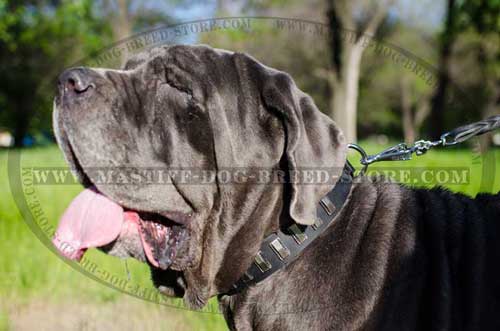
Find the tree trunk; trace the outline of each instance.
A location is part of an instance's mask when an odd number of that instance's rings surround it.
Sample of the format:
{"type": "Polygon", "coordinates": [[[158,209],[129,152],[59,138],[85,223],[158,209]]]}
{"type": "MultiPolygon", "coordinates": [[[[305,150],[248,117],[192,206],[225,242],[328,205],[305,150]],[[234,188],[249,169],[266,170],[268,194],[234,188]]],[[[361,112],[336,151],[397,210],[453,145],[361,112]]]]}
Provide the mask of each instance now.
{"type": "MultiPolygon", "coordinates": [[[[498,113],[499,113],[500,97],[500,79],[490,76],[491,66],[489,65],[490,59],[488,59],[486,43],[485,38],[480,40],[479,47],[477,54],[477,59],[481,72],[482,79],[489,94],[487,102],[481,113],[483,119],[485,119],[498,113]]],[[[480,136],[481,153],[486,153],[491,146],[492,142],[493,132],[480,136]]],[[[480,27],[477,31],[482,35],[486,32],[480,27]]]]}
{"type": "Polygon", "coordinates": [[[227,7],[226,0],[217,0],[216,3],[216,13],[219,15],[223,15],[227,14],[227,7]]]}
{"type": "Polygon", "coordinates": [[[340,80],[335,78],[333,81],[332,112],[332,116],[336,122],[343,130],[347,142],[355,142],[357,137],[357,116],[358,86],[360,70],[362,50],[360,47],[349,45],[351,47],[346,47],[343,58],[345,64],[342,68],[342,76],[344,79],[340,80]]]}
{"type": "Polygon", "coordinates": [[[373,36],[385,17],[387,13],[390,2],[382,3],[378,3],[373,13],[365,23],[362,30],[355,33],[351,32],[355,24],[354,16],[359,10],[360,3],[348,0],[329,0],[328,3],[327,17],[330,31],[330,38],[331,61],[332,65],[330,76],[331,97],[329,115],[333,118],[343,131],[347,142],[356,142],[357,138],[357,109],[361,60],[364,48],[363,39],[366,35],[373,36]]]}
{"type": "Polygon", "coordinates": [[[420,134],[421,129],[424,122],[426,120],[430,113],[430,107],[429,98],[424,96],[419,102],[417,102],[415,111],[414,120],[415,136],[417,139],[420,134]]]}
{"type": "Polygon", "coordinates": [[[401,90],[401,98],[402,120],[402,124],[404,135],[404,141],[407,143],[414,143],[416,134],[415,121],[412,110],[411,93],[410,85],[406,76],[402,76],[400,84],[401,90]]]}
{"type": "Polygon", "coordinates": [[[31,118],[30,109],[30,105],[26,105],[28,104],[22,100],[17,100],[19,101],[15,102],[16,108],[14,111],[16,112],[15,118],[15,122],[13,135],[14,139],[14,146],[19,148],[24,146],[24,139],[28,131],[29,126],[29,122],[31,118]]]}
{"type": "Polygon", "coordinates": [[[26,126],[24,124],[22,119],[21,121],[17,121],[13,134],[14,140],[14,147],[19,148],[23,147],[24,145],[24,137],[26,136],[27,130],[26,126]]]}
{"type": "MultiPolygon", "coordinates": [[[[485,107],[482,112],[482,118],[485,119],[489,117],[499,113],[500,107],[500,80],[497,80],[490,83],[491,87],[491,94],[485,107]]],[[[481,153],[486,153],[489,149],[491,147],[493,134],[496,132],[490,132],[492,133],[485,134],[480,137],[481,153]]]]}
{"type": "Polygon", "coordinates": [[[115,40],[122,40],[131,35],[132,31],[130,21],[131,23],[129,12],[129,0],[117,0],[118,8],[118,13],[113,23],[113,32],[115,40]]]}
{"type": "Polygon", "coordinates": [[[441,35],[441,46],[440,50],[438,84],[434,95],[431,100],[430,129],[430,134],[433,139],[437,139],[445,130],[444,115],[447,105],[447,94],[450,81],[450,65],[452,53],[452,48],[456,38],[456,19],[457,13],[455,0],[447,0],[447,10],[444,30],[441,35]]]}

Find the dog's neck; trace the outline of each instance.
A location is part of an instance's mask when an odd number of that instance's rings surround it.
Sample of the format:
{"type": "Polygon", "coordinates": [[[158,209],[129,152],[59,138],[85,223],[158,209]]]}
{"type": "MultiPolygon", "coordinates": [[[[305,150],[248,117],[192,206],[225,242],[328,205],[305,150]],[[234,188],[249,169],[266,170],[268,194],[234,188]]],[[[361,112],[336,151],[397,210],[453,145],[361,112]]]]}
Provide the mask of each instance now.
{"type": "Polygon", "coordinates": [[[347,307],[352,307],[353,298],[350,289],[356,289],[362,284],[376,284],[369,290],[359,292],[360,297],[355,300],[374,300],[381,292],[377,286],[384,284],[386,265],[376,261],[385,261],[390,247],[390,238],[396,228],[393,223],[402,201],[401,188],[395,184],[379,184],[368,181],[354,184],[346,204],[335,220],[295,261],[263,281],[235,295],[227,295],[219,296],[220,307],[231,330],[267,330],[282,324],[280,329],[289,330],[297,329],[296,319],[306,319],[310,329],[324,329],[319,325],[343,325],[335,329],[355,329],[356,323],[364,320],[366,312],[364,306],[356,307],[355,312],[347,311],[347,307]],[[388,222],[381,216],[373,223],[375,211],[388,216],[388,222]],[[365,250],[361,249],[362,245],[369,243],[373,249],[365,250]],[[345,321],[338,316],[350,316],[345,321]],[[309,316],[321,316],[318,320],[309,316]],[[319,293],[317,288],[322,288],[324,292],[319,293]],[[356,266],[355,272],[350,268],[356,266]],[[381,234],[384,240],[378,239],[381,234]],[[364,269],[368,272],[357,272],[364,269]]]}
{"type": "Polygon", "coordinates": [[[259,250],[254,257],[253,262],[237,282],[235,282],[226,294],[232,295],[242,291],[248,287],[258,283],[295,260],[300,256],[301,252],[313,242],[329,225],[334,220],[341,210],[345,203],[349,195],[352,185],[354,169],[351,164],[347,161],[341,176],[331,191],[322,198],[319,203],[317,209],[317,216],[312,225],[304,226],[293,223],[266,236],[263,240],[259,250]]]}

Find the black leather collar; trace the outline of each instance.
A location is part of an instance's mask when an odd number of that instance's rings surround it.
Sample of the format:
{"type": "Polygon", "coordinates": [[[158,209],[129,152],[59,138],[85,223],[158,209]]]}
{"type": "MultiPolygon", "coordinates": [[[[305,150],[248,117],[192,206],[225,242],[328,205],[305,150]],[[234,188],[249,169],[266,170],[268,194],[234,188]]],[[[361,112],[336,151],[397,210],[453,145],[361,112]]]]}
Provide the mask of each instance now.
{"type": "Polygon", "coordinates": [[[317,211],[317,217],[314,224],[309,226],[294,224],[288,227],[284,232],[280,229],[277,233],[273,233],[264,239],[260,249],[251,265],[244,274],[231,288],[225,295],[233,295],[248,287],[261,281],[268,277],[297,258],[304,249],[325,230],[342,208],[346,201],[351,189],[353,178],[354,169],[351,164],[347,161],[342,174],[335,186],[326,196],[321,199],[317,211]]]}

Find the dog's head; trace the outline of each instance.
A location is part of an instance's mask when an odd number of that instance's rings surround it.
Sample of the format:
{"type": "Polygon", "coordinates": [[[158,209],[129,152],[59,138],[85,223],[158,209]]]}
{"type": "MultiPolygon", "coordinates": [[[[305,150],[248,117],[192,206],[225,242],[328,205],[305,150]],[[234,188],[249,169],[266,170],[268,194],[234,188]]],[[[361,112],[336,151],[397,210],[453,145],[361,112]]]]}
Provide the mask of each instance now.
{"type": "Polygon", "coordinates": [[[122,70],[79,68],[69,69],[60,76],[54,112],[54,127],[58,142],[68,162],[86,189],[69,207],[62,219],[54,241],[63,254],[78,260],[87,248],[100,247],[108,253],[124,257],[131,256],[150,264],[154,283],[166,294],[184,296],[188,304],[195,307],[202,306],[208,298],[228,289],[248,268],[264,237],[283,223],[292,222],[309,225],[315,220],[317,202],[332,188],[332,184],[305,185],[292,181],[238,182],[223,180],[210,175],[223,170],[230,176],[239,170],[255,174],[280,169],[287,173],[305,167],[336,167],[339,175],[345,161],[346,148],[342,134],[336,125],[316,108],[311,98],[298,89],[288,74],[266,67],[247,55],[218,50],[203,46],[168,46],[151,49],[130,59],[122,70]],[[208,174],[209,179],[198,177],[192,174],[208,174]]]}

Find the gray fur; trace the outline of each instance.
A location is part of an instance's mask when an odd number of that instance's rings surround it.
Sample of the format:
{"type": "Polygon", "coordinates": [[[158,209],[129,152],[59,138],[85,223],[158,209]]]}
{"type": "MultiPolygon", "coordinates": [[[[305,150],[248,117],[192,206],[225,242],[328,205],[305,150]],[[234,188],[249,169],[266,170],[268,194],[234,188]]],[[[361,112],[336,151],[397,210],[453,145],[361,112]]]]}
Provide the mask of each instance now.
{"type": "MultiPolygon", "coordinates": [[[[145,185],[97,185],[98,189],[127,208],[162,215],[186,227],[190,237],[171,267],[165,271],[152,268],[152,280],[165,294],[180,296],[193,308],[202,307],[210,297],[220,295],[220,302],[229,326],[236,330],[416,330],[499,329],[500,320],[494,313],[500,301],[500,274],[496,265],[500,252],[498,241],[499,196],[480,196],[476,200],[442,191],[413,190],[393,183],[365,181],[354,185],[347,203],[332,225],[291,264],[249,290],[230,297],[222,295],[248,268],[264,237],[279,228],[294,223],[311,224],[319,200],[333,185],[221,185],[217,182],[210,185],[145,185]]],[[[217,50],[204,46],[168,46],[150,50],[130,60],[122,71],[90,70],[84,73],[96,86],[87,95],[69,96],[61,92],[56,99],[55,131],[64,154],[85,185],[96,182],[88,170],[93,167],[225,168],[234,167],[293,170],[303,167],[337,167],[340,174],[346,158],[346,144],[339,128],[316,108],[311,98],[298,89],[289,75],[264,66],[247,55],[217,50]]],[[[129,242],[122,245],[119,238],[114,247],[137,245],[129,242]]],[[[129,252],[137,252],[137,247],[128,247],[129,252]]]]}

